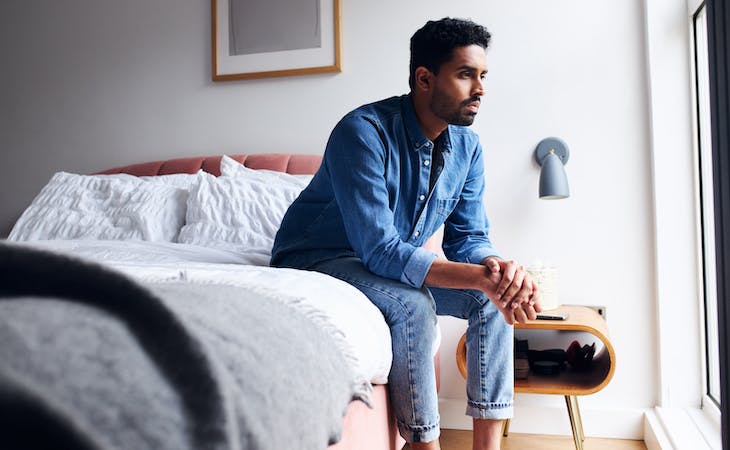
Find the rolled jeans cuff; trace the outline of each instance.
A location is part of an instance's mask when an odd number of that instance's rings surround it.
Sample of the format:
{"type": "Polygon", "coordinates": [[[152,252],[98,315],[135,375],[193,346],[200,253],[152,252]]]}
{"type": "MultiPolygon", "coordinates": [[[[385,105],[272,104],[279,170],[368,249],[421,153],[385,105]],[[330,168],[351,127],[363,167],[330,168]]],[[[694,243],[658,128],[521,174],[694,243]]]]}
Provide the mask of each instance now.
{"type": "Polygon", "coordinates": [[[466,415],[478,419],[489,419],[496,420],[511,419],[513,416],[513,402],[503,403],[482,403],[468,402],[466,410],[466,415]]]}
{"type": "Polygon", "coordinates": [[[399,421],[397,423],[400,435],[409,443],[418,442],[423,442],[425,443],[433,441],[439,438],[440,434],[440,427],[438,423],[431,425],[423,425],[413,426],[404,424],[399,421]]]}

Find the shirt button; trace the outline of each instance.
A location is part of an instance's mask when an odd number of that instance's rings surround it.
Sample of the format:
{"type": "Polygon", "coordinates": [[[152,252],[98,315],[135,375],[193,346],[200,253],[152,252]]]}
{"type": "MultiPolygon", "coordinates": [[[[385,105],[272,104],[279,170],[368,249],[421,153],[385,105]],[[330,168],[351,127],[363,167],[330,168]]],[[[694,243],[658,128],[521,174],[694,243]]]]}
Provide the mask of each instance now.
{"type": "Polygon", "coordinates": [[[426,160],[423,162],[424,166],[429,166],[430,162],[429,160],[426,160]]]}
{"type": "Polygon", "coordinates": [[[418,237],[420,234],[420,230],[419,232],[418,230],[414,232],[414,236],[418,237]]]}
{"type": "Polygon", "coordinates": [[[425,200],[426,196],[425,198],[425,195],[420,195],[419,198],[421,201],[425,200]]]}

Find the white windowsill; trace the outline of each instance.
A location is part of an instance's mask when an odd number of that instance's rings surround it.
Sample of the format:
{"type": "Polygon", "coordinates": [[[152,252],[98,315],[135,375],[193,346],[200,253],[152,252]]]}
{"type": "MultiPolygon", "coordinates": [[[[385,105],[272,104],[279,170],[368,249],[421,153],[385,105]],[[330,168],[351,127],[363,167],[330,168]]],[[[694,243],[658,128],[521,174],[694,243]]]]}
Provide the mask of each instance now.
{"type": "Polygon", "coordinates": [[[646,413],[645,430],[645,442],[649,450],[680,450],[684,449],[701,450],[722,450],[721,439],[721,429],[716,408],[710,407],[705,409],[695,408],[668,408],[656,407],[655,409],[646,413]]]}

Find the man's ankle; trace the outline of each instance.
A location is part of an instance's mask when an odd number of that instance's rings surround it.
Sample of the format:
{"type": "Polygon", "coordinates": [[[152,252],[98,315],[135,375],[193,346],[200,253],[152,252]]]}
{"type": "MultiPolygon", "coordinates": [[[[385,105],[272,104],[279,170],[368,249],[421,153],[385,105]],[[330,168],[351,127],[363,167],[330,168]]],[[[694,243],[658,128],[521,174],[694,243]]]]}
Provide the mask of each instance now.
{"type": "Polygon", "coordinates": [[[410,443],[409,445],[412,450],[440,450],[440,443],[438,439],[427,443],[420,442],[416,443],[410,443]]]}
{"type": "Polygon", "coordinates": [[[473,419],[473,428],[474,432],[473,437],[473,450],[500,450],[502,433],[503,420],[481,419],[473,419]]]}

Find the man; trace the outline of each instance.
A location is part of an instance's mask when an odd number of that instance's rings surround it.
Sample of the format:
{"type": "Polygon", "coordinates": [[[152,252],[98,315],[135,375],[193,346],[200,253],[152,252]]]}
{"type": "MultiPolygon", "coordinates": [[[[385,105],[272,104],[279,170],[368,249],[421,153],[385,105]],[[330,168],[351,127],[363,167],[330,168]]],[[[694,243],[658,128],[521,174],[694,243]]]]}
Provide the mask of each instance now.
{"type": "Polygon", "coordinates": [[[327,144],[321,168],[285,216],[273,247],[272,265],[320,271],[343,280],[360,289],[382,312],[392,334],[393,363],[389,377],[389,389],[400,432],[413,449],[439,449],[439,413],[431,348],[435,336],[436,314],[467,318],[467,414],[474,418],[474,449],[499,449],[502,420],[512,416],[513,386],[513,337],[511,324],[533,319],[540,310],[538,288],[519,264],[499,258],[488,237],[488,223],[483,204],[484,170],[482,151],[477,135],[464,127],[472,124],[484,93],[483,80],[487,72],[486,51],[491,36],[485,28],[470,21],[447,18],[429,22],[411,38],[410,94],[363,106],[346,115],[335,127],[327,144]],[[448,261],[421,247],[443,223],[444,227],[443,248],[448,261]]]}

